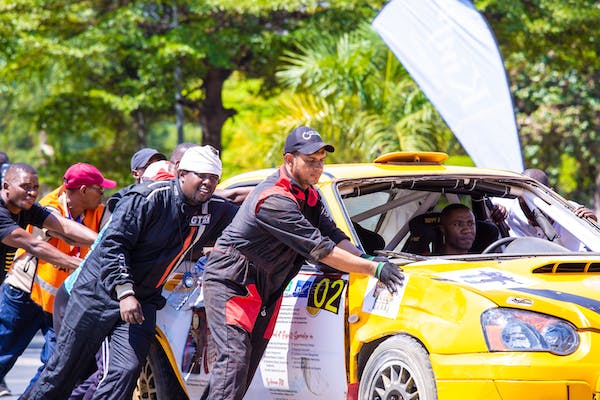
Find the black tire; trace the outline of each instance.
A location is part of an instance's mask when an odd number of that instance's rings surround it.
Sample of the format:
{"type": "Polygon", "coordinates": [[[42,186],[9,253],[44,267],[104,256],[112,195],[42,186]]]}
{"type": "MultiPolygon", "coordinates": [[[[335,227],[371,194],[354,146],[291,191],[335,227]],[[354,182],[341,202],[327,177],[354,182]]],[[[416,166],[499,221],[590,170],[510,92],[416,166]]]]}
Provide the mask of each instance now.
{"type": "Polygon", "coordinates": [[[410,399],[429,400],[437,400],[437,393],[435,380],[428,354],[421,344],[412,337],[405,335],[396,335],[384,341],[376,348],[367,361],[359,386],[359,400],[406,400],[410,399]]]}
{"type": "Polygon", "coordinates": [[[159,344],[155,340],[150,347],[149,353],[143,366],[133,396],[133,400],[188,400],[188,398],[178,381],[172,370],[167,358],[159,344]]]}

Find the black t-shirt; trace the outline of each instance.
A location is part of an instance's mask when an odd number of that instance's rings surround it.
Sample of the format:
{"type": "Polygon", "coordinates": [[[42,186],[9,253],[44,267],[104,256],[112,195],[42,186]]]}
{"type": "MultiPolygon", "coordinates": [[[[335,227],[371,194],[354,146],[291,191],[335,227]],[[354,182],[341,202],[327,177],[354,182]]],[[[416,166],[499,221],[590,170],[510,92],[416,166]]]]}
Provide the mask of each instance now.
{"type": "Polygon", "coordinates": [[[29,224],[42,228],[45,220],[50,213],[50,211],[36,203],[28,210],[23,210],[17,214],[13,214],[7,209],[4,201],[0,199],[0,283],[3,282],[7,272],[12,264],[15,254],[16,248],[8,246],[1,242],[7,236],[16,229],[20,227],[24,229],[29,224]]]}

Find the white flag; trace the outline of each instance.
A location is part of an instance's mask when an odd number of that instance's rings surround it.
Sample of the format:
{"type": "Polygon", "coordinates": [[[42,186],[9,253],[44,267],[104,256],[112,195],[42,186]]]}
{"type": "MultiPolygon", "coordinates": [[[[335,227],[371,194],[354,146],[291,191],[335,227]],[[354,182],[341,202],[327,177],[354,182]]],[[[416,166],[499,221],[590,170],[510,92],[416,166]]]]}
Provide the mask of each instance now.
{"type": "Polygon", "coordinates": [[[483,17],[468,0],[394,0],[387,4],[373,22],[372,26],[380,35],[436,108],[477,166],[510,170],[518,172],[523,171],[523,162],[517,126],[507,79],[501,56],[494,37],[483,17]]]}

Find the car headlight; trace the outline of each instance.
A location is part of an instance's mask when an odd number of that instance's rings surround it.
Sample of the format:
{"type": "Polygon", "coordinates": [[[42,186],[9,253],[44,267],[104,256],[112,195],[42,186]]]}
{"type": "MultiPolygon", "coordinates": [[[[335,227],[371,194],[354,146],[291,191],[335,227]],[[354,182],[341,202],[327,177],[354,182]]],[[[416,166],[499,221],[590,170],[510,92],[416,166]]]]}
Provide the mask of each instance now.
{"type": "Polygon", "coordinates": [[[567,355],[573,353],[579,345],[579,336],[574,326],[568,322],[548,315],[524,310],[505,308],[492,308],[482,313],[481,320],[483,330],[489,351],[530,351],[549,352],[559,355],[567,355]]]}

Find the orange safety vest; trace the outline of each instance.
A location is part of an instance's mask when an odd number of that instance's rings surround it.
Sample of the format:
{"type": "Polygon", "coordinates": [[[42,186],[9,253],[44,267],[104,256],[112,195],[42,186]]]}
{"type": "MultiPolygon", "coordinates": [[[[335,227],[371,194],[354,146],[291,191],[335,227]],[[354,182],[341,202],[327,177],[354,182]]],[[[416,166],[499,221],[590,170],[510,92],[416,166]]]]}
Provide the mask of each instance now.
{"type": "MultiPolygon", "coordinates": [[[[31,299],[42,307],[46,312],[53,313],[54,300],[57,291],[64,281],[71,272],[71,270],[65,267],[59,267],[43,260],[39,259],[38,264],[31,291],[31,299]]],[[[64,217],[72,219],[67,206],[64,186],[61,186],[41,199],[39,203],[43,206],[49,207],[58,210],[64,217]]],[[[98,233],[100,223],[104,208],[104,204],[93,210],[85,210],[84,215],[76,220],[98,233]]],[[[85,257],[90,248],[86,247],[73,246],[57,238],[50,238],[48,242],[62,252],[74,256],[85,257]]]]}

